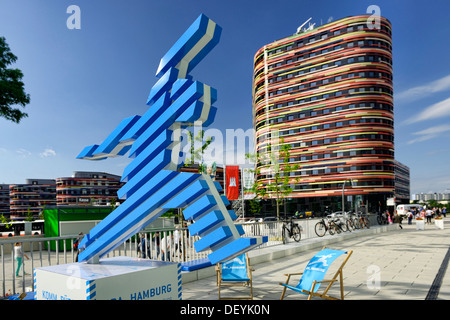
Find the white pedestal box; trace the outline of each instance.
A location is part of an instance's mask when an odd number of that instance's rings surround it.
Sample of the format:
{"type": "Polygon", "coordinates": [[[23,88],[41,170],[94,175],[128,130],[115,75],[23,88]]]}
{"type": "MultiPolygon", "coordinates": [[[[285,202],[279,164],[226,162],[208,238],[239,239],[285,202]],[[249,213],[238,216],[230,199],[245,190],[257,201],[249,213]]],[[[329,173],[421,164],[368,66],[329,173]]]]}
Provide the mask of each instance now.
{"type": "Polygon", "coordinates": [[[444,229],[444,223],[443,219],[435,219],[435,228],[438,229],[444,229]]]}
{"type": "Polygon", "coordinates": [[[126,257],[102,258],[98,264],[75,263],[36,268],[34,273],[35,300],[181,300],[181,269],[180,264],[176,263],[158,261],[126,257]]]}
{"type": "Polygon", "coordinates": [[[424,230],[425,227],[424,220],[416,220],[416,230],[424,230]]]}

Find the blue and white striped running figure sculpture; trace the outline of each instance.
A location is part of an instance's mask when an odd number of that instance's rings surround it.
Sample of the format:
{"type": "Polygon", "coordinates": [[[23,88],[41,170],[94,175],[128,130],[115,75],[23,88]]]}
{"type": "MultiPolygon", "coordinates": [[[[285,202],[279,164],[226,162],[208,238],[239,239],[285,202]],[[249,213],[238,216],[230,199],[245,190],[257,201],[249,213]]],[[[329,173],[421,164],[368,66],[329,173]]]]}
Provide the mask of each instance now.
{"type": "Polygon", "coordinates": [[[101,258],[140,231],[169,209],[183,208],[184,219],[195,221],[189,227],[190,234],[201,238],[193,244],[196,251],[212,250],[207,259],[213,264],[230,259],[267,241],[267,237],[245,237],[242,227],[232,222],[237,218],[235,212],[227,209],[228,199],[219,193],[222,187],[207,174],[182,172],[177,171],[183,164],[184,156],[180,156],[181,146],[181,129],[198,122],[206,127],[213,122],[217,110],[212,104],[216,101],[217,91],[209,86],[193,80],[189,73],[218,43],[222,28],[202,14],[194,22],[161,60],[156,75],[159,79],[151,90],[147,102],[148,110],[143,116],[133,116],[122,121],[112,133],[99,145],[88,146],[78,155],[78,159],[101,160],[110,157],[122,156],[129,152],[129,157],[133,159],[123,172],[122,181],[127,183],[118,191],[118,197],[126,200],[90,231],[80,243],[80,248],[84,249],[79,255],[79,262],[97,262],[101,258]]]}

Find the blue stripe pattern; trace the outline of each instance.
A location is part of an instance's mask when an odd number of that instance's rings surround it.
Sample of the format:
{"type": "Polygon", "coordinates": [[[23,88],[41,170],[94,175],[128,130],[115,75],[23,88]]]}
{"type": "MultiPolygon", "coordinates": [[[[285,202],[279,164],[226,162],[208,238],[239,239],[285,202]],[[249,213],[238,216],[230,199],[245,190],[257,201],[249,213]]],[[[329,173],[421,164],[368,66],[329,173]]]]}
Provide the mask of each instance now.
{"type": "Polygon", "coordinates": [[[86,300],[95,300],[96,292],[96,286],[95,281],[86,281],[86,300]]]}
{"type": "Polygon", "coordinates": [[[221,187],[206,174],[197,174],[177,171],[183,164],[185,155],[181,155],[181,130],[200,123],[205,127],[212,123],[217,111],[213,104],[217,99],[217,91],[209,86],[193,80],[189,73],[219,42],[222,28],[202,13],[179,39],[161,60],[156,75],[159,79],[151,90],[147,100],[148,110],[143,116],[133,116],[123,120],[101,144],[85,147],[77,158],[91,160],[101,160],[111,157],[121,156],[129,152],[129,157],[133,159],[123,172],[122,181],[127,183],[117,192],[120,199],[127,199],[100,223],[90,230],[80,243],[80,248],[84,248],[79,257],[80,262],[87,261],[104,256],[144,228],[169,209],[176,208],[185,208],[185,218],[196,221],[190,227],[191,234],[202,237],[194,245],[198,251],[209,250],[216,254],[208,256],[213,264],[229,259],[267,241],[265,237],[243,238],[243,229],[233,223],[236,218],[235,212],[227,210],[228,198],[220,195],[221,187]]]}

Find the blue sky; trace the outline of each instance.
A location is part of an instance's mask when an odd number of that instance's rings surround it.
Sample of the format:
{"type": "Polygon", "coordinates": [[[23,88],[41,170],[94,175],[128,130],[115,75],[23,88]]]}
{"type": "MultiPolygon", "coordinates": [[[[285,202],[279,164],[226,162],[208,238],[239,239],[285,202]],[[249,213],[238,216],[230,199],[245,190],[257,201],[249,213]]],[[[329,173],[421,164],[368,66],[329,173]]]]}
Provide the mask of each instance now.
{"type": "Polygon", "coordinates": [[[448,18],[450,2],[442,0],[419,1],[309,0],[250,1],[218,0],[134,0],[130,1],[84,0],[0,0],[0,36],[4,36],[13,53],[19,57],[15,66],[23,71],[26,92],[31,95],[31,102],[24,110],[30,115],[18,125],[0,118],[0,183],[24,183],[26,178],[53,178],[71,176],[73,171],[104,171],[120,175],[130,159],[124,157],[96,162],[75,159],[84,146],[100,143],[124,118],[145,112],[148,93],[156,81],[155,74],[160,59],[192,22],[203,12],[223,28],[220,44],[191,73],[197,79],[218,89],[218,114],[212,127],[219,130],[252,128],[251,102],[252,70],[253,57],[257,50],[266,44],[295,33],[298,26],[311,17],[317,25],[352,15],[365,14],[369,5],[377,5],[393,25],[396,159],[411,167],[411,193],[440,192],[450,188],[450,59],[448,59],[450,26],[448,18]],[[81,30],[69,30],[65,23],[70,16],[66,11],[71,4],[81,8],[81,30]]]}

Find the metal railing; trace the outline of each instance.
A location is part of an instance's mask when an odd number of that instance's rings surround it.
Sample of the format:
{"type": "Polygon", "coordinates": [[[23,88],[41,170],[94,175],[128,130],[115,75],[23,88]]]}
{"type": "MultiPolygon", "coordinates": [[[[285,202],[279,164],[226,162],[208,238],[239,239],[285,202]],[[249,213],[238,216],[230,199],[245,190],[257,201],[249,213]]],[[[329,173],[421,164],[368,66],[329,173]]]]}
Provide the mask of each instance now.
{"type": "MultiPolygon", "coordinates": [[[[72,235],[48,238],[42,235],[26,237],[19,236],[0,239],[0,257],[1,261],[0,278],[0,299],[5,298],[10,295],[34,290],[33,279],[33,272],[34,268],[77,262],[77,253],[74,247],[74,241],[81,236],[72,235]],[[16,277],[17,265],[14,255],[14,246],[15,242],[21,242],[24,253],[30,260],[24,259],[18,275],[16,277]]],[[[207,257],[210,251],[197,253],[193,244],[198,240],[198,236],[191,236],[186,228],[165,228],[163,229],[147,229],[135,235],[111,252],[107,257],[124,256],[157,260],[181,262],[191,261],[207,257]]],[[[267,236],[269,241],[258,248],[264,248],[283,244],[282,231],[283,222],[263,222],[241,223],[246,236],[267,236]]],[[[319,219],[300,219],[293,221],[301,227],[301,240],[317,237],[314,230],[315,225],[319,219]]],[[[295,241],[288,238],[287,243],[295,241]]]]}

